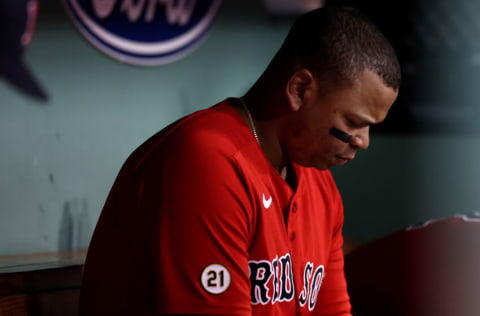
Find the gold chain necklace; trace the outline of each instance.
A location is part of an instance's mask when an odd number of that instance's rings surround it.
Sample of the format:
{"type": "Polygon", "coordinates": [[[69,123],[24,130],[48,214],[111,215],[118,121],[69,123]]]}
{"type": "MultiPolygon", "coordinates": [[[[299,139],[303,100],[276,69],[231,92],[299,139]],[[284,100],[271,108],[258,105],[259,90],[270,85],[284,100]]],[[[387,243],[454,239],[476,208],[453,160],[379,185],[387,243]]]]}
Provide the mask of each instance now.
{"type": "Polygon", "coordinates": [[[251,126],[252,132],[258,144],[261,145],[256,129],[254,123],[252,116],[243,98],[239,98],[240,101],[244,109],[247,114],[251,126]]]}

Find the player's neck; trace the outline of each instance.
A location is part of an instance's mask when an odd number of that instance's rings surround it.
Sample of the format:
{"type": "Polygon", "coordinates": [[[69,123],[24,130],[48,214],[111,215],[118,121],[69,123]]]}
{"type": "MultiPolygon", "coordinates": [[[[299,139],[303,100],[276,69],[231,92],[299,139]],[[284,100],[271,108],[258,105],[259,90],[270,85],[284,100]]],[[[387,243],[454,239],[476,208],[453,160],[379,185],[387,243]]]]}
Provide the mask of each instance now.
{"type": "Polygon", "coordinates": [[[294,191],[296,191],[298,185],[297,176],[294,169],[293,165],[290,163],[289,163],[284,167],[283,168],[281,174],[281,176],[285,181],[292,189],[294,191]]]}
{"type": "Polygon", "coordinates": [[[296,175],[292,165],[288,161],[281,147],[278,136],[278,132],[281,125],[281,115],[276,115],[270,116],[265,112],[277,113],[279,107],[277,104],[277,109],[273,109],[269,111],[265,111],[266,106],[273,102],[267,101],[262,101],[267,103],[252,103],[255,102],[260,102],[259,99],[252,98],[251,96],[245,96],[240,99],[233,99],[231,105],[243,119],[254,135],[257,134],[259,145],[267,158],[273,167],[292,189],[295,192],[297,185],[296,175]],[[258,105],[262,105],[261,109],[258,105]],[[254,104],[255,108],[251,105],[254,104]]]}
{"type": "Polygon", "coordinates": [[[283,111],[278,101],[277,101],[263,97],[264,94],[256,94],[250,91],[242,98],[251,115],[253,123],[251,128],[254,128],[258,137],[259,144],[270,163],[279,174],[285,179],[283,171],[288,161],[286,159],[282,150],[278,135],[281,124],[282,116],[281,112],[283,111]]]}

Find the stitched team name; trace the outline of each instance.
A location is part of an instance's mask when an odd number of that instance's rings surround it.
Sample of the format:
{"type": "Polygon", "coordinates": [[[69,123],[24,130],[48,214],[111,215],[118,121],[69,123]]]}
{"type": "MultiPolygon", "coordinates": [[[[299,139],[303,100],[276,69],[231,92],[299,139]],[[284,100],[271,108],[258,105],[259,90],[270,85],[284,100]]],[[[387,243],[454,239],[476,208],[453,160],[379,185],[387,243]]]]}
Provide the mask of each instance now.
{"type": "MultiPolygon", "coordinates": [[[[254,305],[260,304],[265,305],[269,303],[274,304],[277,302],[290,302],[294,297],[295,290],[291,257],[289,253],[280,257],[276,256],[271,262],[266,260],[254,261],[249,261],[249,274],[251,285],[251,304],[254,305]]],[[[298,297],[301,307],[307,305],[310,311],[314,309],[324,275],[324,266],[320,265],[314,271],[314,264],[311,262],[307,262],[304,271],[303,282],[303,288],[298,297]]]]}

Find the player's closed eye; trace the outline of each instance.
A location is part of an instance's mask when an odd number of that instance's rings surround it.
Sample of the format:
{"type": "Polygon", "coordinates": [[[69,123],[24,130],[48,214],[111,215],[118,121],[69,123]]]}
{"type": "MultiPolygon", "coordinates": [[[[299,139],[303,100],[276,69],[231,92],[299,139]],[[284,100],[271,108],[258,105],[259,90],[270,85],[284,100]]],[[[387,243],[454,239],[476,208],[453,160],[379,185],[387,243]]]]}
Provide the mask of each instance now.
{"type": "Polygon", "coordinates": [[[345,119],[347,126],[353,128],[357,128],[359,127],[359,123],[355,121],[348,117],[345,117],[345,119]]]}
{"type": "Polygon", "coordinates": [[[360,122],[352,119],[348,117],[346,117],[345,120],[347,124],[347,126],[353,128],[357,129],[365,127],[370,125],[369,123],[365,122],[360,122]]]}

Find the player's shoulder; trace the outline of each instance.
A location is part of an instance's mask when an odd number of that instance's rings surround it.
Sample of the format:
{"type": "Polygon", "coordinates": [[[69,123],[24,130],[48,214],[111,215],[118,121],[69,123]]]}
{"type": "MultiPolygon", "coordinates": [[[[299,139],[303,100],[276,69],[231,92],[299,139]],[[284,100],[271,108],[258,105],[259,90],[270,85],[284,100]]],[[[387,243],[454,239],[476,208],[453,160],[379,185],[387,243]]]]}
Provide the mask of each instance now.
{"type": "Polygon", "coordinates": [[[187,117],[178,124],[173,132],[169,136],[175,141],[180,141],[190,143],[199,143],[208,146],[214,145],[229,146],[239,146],[242,142],[242,138],[238,138],[239,130],[245,126],[241,118],[229,104],[228,100],[226,100],[212,107],[195,113],[187,117]]]}
{"type": "Polygon", "coordinates": [[[238,149],[245,143],[245,138],[239,130],[246,128],[241,119],[235,111],[229,104],[229,100],[227,99],[207,109],[201,110],[182,118],[163,129],[149,139],[138,148],[132,155],[131,160],[141,163],[152,160],[157,161],[167,159],[171,162],[184,162],[195,163],[195,161],[208,160],[213,161],[233,156],[238,149]]]}
{"type": "Polygon", "coordinates": [[[210,108],[195,113],[187,117],[176,125],[171,133],[164,140],[166,146],[173,152],[181,152],[186,149],[190,154],[207,155],[233,156],[245,143],[245,135],[240,131],[246,128],[242,119],[230,105],[228,99],[210,108]]]}

